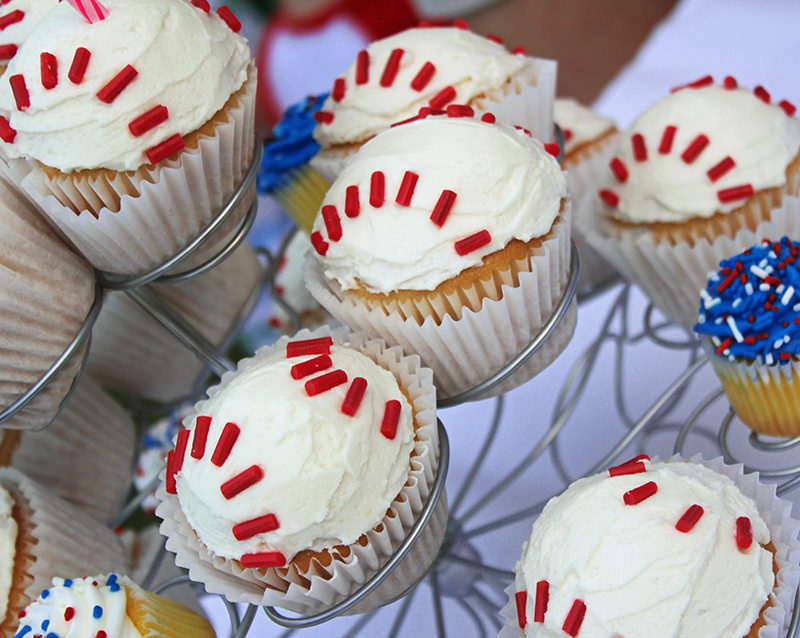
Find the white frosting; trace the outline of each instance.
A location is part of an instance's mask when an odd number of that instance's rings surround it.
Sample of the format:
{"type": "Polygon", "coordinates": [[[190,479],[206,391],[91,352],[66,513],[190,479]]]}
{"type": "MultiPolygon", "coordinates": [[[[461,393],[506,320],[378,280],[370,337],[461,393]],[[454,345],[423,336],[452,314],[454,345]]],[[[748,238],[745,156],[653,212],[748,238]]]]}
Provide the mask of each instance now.
{"type": "Polygon", "coordinates": [[[320,213],[313,227],[330,243],[321,265],[327,278],[336,280],[345,289],[357,287],[359,281],[370,291],[387,292],[404,289],[430,290],[467,268],[482,262],[483,257],[501,249],[514,238],[526,241],[548,233],[566,195],[566,179],[555,159],[538,143],[520,131],[505,126],[488,124],[469,118],[433,117],[392,128],[362,146],[326,194],[322,205],[335,204],[341,220],[342,238],[331,242],[320,213]],[[444,189],[456,192],[456,198],[448,217],[441,228],[429,219],[444,189]],[[455,243],[484,229],[490,232],[491,242],[461,257],[456,251],[455,243]],[[371,176],[376,170],[385,173],[385,203],[377,209],[369,204],[371,176]],[[419,176],[409,206],[397,205],[396,196],[407,170],[419,176]],[[344,212],[347,186],[359,187],[361,211],[356,218],[347,217],[344,212]]]}
{"type": "Polygon", "coordinates": [[[177,475],[177,495],[186,518],[208,549],[217,555],[237,559],[248,553],[280,551],[288,561],[299,551],[352,543],[380,522],[407,479],[414,436],[411,409],[392,373],[378,366],[368,356],[336,344],[331,351],[332,367],[296,381],[289,375],[292,367],[317,355],[286,358],[285,347],[259,353],[217,393],[197,406],[199,414],[212,417],[204,458],[196,460],[187,451],[181,471],[177,475]],[[264,471],[263,479],[230,499],[224,497],[219,486],[256,463],[264,471]],[[237,541],[232,531],[234,525],[273,513],[280,528],[237,541]],[[222,468],[209,461],[227,422],[233,422],[242,430],[222,468]],[[309,398],[304,382],[337,369],[346,371],[348,382],[309,398]],[[353,378],[363,377],[369,383],[357,413],[351,418],[340,409],[353,378]],[[380,433],[385,406],[388,400],[399,400],[402,408],[396,436],[391,441],[380,433]]]}
{"type": "Polygon", "coordinates": [[[699,464],[678,462],[646,464],[647,472],[613,477],[607,472],[579,480],[547,504],[535,525],[517,568],[517,588],[528,592],[526,636],[564,638],[562,626],[576,598],[584,602],[587,610],[578,635],[582,638],[640,637],[657,635],[664,638],[739,638],[746,635],[773,587],[772,554],[761,546],[770,540],[769,531],[752,500],[741,493],[731,480],[699,464]],[[549,582],[549,597],[544,623],[534,622],[536,584],[541,580],[549,582]],[[625,505],[622,494],[650,481],[656,482],[659,491],[636,505],[625,505]],[[737,517],[748,516],[752,525],[753,542],[747,550],[739,550],[735,534],[737,517]],[[705,511],[694,527],[684,534],[674,527],[686,510],[696,503],[705,511]]]}
{"type": "MultiPolygon", "coordinates": [[[[18,10],[25,14],[22,20],[10,24],[0,31],[0,45],[14,44],[19,46],[31,31],[51,9],[57,5],[60,0],[10,0],[3,5],[1,15],[6,15],[18,10]]],[[[5,62],[0,59],[0,63],[5,62]]]]}
{"type": "Polygon", "coordinates": [[[625,164],[629,172],[628,180],[622,184],[609,173],[605,186],[619,196],[619,205],[613,209],[613,216],[633,223],[679,222],[698,217],[709,217],[720,210],[726,212],[743,205],[745,198],[724,203],[719,200],[717,191],[751,183],[756,192],[786,183],[785,170],[800,148],[800,122],[787,116],[779,106],[767,104],[744,88],[730,90],[711,84],[703,88],[679,90],[658,102],[638,117],[619,139],[616,154],[625,164]],[[707,136],[710,142],[693,162],[687,163],[680,156],[699,134],[707,136]],[[707,171],[728,156],[735,162],[735,167],[714,182],[707,175],[707,171]],[[647,148],[647,161],[635,161],[632,147],[633,134],[642,134],[647,148]],[[658,150],[666,126],[677,126],[670,153],[662,154],[658,150]]]}
{"type": "Polygon", "coordinates": [[[11,515],[14,504],[12,498],[6,490],[0,487],[0,567],[0,615],[0,619],[5,618],[8,602],[8,598],[13,579],[13,574],[15,554],[15,547],[18,531],[16,522],[11,515]]]}
{"type": "Polygon", "coordinates": [[[63,171],[102,167],[117,170],[132,170],[148,162],[145,151],[177,133],[185,136],[210,119],[245,81],[250,55],[246,40],[233,32],[215,12],[207,14],[184,0],[103,0],[111,15],[101,22],[90,24],[67,2],[60,2],[31,32],[10,63],[0,85],[0,112],[17,132],[14,143],[0,142],[2,152],[12,157],[28,157],[63,171]],[[134,79],[109,105],[96,97],[97,92],[129,64],[139,73],[134,79]],[[130,122],[159,104],[168,107],[168,119],[136,138],[127,127],[130,122]],[[42,85],[40,70],[40,53],[51,52],[58,61],[58,84],[49,90],[42,85]],[[75,85],[67,76],[77,47],[87,48],[91,54],[83,81],[75,85]],[[30,107],[18,111],[8,78],[22,73],[30,96],[30,107]]]}
{"type": "Polygon", "coordinates": [[[344,143],[364,141],[395,123],[413,116],[444,88],[451,86],[457,92],[451,103],[466,104],[479,95],[499,88],[524,65],[526,56],[511,54],[501,45],[467,30],[451,27],[413,28],[373,43],[366,49],[369,55],[369,75],[367,84],[356,85],[356,61],[343,74],[346,85],[345,96],[338,103],[329,96],[322,109],[335,114],[332,123],[320,123],[315,129],[314,136],[323,147],[344,143]],[[391,54],[394,49],[402,49],[403,53],[395,80],[390,87],[383,87],[379,82],[391,54]],[[420,92],[411,88],[412,81],[426,62],[431,62],[436,70],[427,84],[420,92]]]}
{"type": "Polygon", "coordinates": [[[554,121],[561,128],[565,138],[565,154],[568,154],[584,144],[597,140],[606,133],[616,128],[615,121],[594,111],[572,98],[557,98],[554,102],[554,121]]]}
{"type": "Polygon", "coordinates": [[[47,636],[54,635],[60,638],[95,638],[101,630],[110,638],[141,638],[142,634],[136,628],[126,614],[127,597],[125,587],[134,585],[126,577],[113,575],[73,579],[53,578],[51,587],[43,591],[25,610],[25,615],[19,620],[18,635],[28,626],[27,636],[47,636]]]}

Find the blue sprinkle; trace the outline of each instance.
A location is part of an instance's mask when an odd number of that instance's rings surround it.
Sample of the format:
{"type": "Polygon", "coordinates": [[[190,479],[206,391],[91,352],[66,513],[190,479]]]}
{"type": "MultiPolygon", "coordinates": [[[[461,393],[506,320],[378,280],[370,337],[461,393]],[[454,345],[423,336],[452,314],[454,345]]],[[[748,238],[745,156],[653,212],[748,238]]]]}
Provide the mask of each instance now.
{"type": "Polygon", "coordinates": [[[41,627],[42,631],[47,631],[48,628],[50,624],[50,620],[48,619],[47,619],[43,621],[41,627]]]}
{"type": "Polygon", "coordinates": [[[120,586],[116,583],[112,583],[110,586],[110,591],[113,593],[120,591],[120,586]]]}
{"type": "Polygon", "coordinates": [[[93,609],[93,618],[97,619],[101,618],[103,614],[103,610],[102,606],[98,605],[95,605],[93,609]]]}
{"type": "Polygon", "coordinates": [[[24,625],[23,627],[19,629],[17,633],[15,634],[14,638],[21,638],[31,631],[32,629],[33,628],[29,625],[24,625]]]}
{"type": "Polygon", "coordinates": [[[71,579],[65,579],[63,583],[63,586],[67,588],[71,587],[73,584],[73,580],[71,579]]]}
{"type": "Polygon", "coordinates": [[[53,632],[46,634],[46,638],[60,638],[59,635],[53,632]]]}
{"type": "Polygon", "coordinates": [[[41,592],[40,596],[42,599],[46,599],[49,596],[50,592],[48,589],[46,589],[41,592]]]}
{"type": "Polygon", "coordinates": [[[108,578],[106,582],[106,586],[111,586],[115,584],[117,580],[117,575],[115,574],[111,574],[108,578]]]}

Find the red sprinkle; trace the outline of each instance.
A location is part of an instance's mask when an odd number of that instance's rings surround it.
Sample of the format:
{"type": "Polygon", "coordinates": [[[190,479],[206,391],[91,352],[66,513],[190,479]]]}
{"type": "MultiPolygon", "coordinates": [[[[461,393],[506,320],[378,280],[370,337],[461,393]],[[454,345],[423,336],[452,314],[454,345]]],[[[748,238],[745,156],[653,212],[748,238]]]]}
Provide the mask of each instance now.
{"type": "Polygon", "coordinates": [[[149,162],[154,165],[170,157],[184,148],[185,144],[182,136],[177,133],[158,144],[145,151],[149,162]]]}
{"type": "Polygon", "coordinates": [[[354,218],[358,216],[360,212],[360,204],[359,187],[356,185],[352,185],[347,187],[346,191],[344,211],[347,217],[354,218]]]}
{"type": "Polygon", "coordinates": [[[786,352],[784,352],[779,354],[779,359],[782,361],[788,361],[792,358],[793,354],[786,352]]]}
{"type": "Polygon", "coordinates": [[[685,163],[692,163],[706,147],[709,142],[709,138],[703,134],[699,134],[686,148],[681,155],[681,157],[685,163]]]}
{"type": "Polygon", "coordinates": [[[233,526],[232,530],[234,537],[238,540],[246,540],[258,534],[273,531],[279,528],[279,524],[277,518],[273,513],[262,516],[239,523],[233,526]]]}
{"type": "Polygon", "coordinates": [[[418,175],[410,171],[406,171],[404,175],[396,197],[396,203],[402,206],[409,206],[418,180],[418,175]]]}
{"type": "Polygon", "coordinates": [[[174,466],[174,473],[179,472],[182,468],[185,456],[190,432],[185,428],[178,433],[175,447],[174,466]]]}
{"type": "Polygon", "coordinates": [[[754,195],[754,187],[750,184],[745,184],[743,185],[737,186],[721,190],[717,193],[719,201],[723,203],[726,203],[740,199],[746,199],[754,195]]]}
{"type": "Polygon", "coordinates": [[[609,475],[612,477],[622,475],[626,475],[646,472],[646,468],[643,462],[639,461],[634,463],[629,462],[609,468],[609,475]]]}
{"type": "Polygon", "coordinates": [[[0,31],[11,25],[19,22],[23,20],[26,14],[21,10],[18,9],[11,12],[0,17],[0,31]]]}
{"type": "Polygon", "coordinates": [[[623,500],[626,505],[634,505],[638,504],[657,493],[658,489],[657,484],[651,481],[630,490],[623,495],[623,500]]]}
{"type": "Polygon", "coordinates": [[[783,99],[777,104],[783,109],[786,114],[790,117],[794,116],[797,109],[795,105],[787,100],[783,99]]]}
{"type": "Polygon", "coordinates": [[[736,80],[731,76],[726,76],[724,79],[723,83],[725,88],[728,89],[734,89],[738,87],[738,84],[736,80]]]}
{"type": "Polygon", "coordinates": [[[227,6],[223,5],[218,8],[216,12],[233,32],[238,33],[241,29],[241,23],[227,6]]]}
{"type": "Polygon", "coordinates": [[[561,148],[558,144],[554,143],[545,143],[544,147],[546,152],[550,154],[555,157],[559,156],[561,152],[561,148]]]}
{"type": "Polygon", "coordinates": [[[619,202],[619,196],[611,190],[605,189],[599,190],[599,196],[603,202],[612,207],[618,206],[619,202]]]}
{"type": "Polygon", "coordinates": [[[475,112],[473,108],[468,105],[450,104],[446,107],[445,111],[448,117],[454,118],[465,117],[474,117],[475,112]]]}
{"type": "Polygon", "coordinates": [[[212,464],[221,467],[227,459],[240,433],[240,428],[232,422],[228,422],[223,429],[210,460],[212,464]]]}
{"type": "Polygon", "coordinates": [[[64,614],[64,620],[67,622],[71,621],[71,620],[75,615],[75,610],[73,607],[69,606],[65,609],[64,614]]]}
{"type": "Polygon", "coordinates": [[[754,95],[760,99],[769,105],[771,101],[771,97],[769,93],[764,87],[759,85],[755,87],[753,91],[754,95]]]}
{"type": "Polygon", "coordinates": [[[286,560],[283,554],[279,552],[261,552],[257,553],[243,554],[240,559],[242,566],[246,568],[274,568],[286,566],[286,560]]]}
{"type": "Polygon", "coordinates": [[[501,37],[495,34],[487,34],[486,37],[489,40],[502,45],[503,41],[501,37]]]}
{"type": "Polygon", "coordinates": [[[229,500],[245,490],[259,482],[264,477],[264,473],[261,467],[257,465],[253,465],[248,468],[227,481],[221,484],[220,489],[223,496],[229,500]]]}
{"type": "Polygon", "coordinates": [[[726,279],[721,282],[717,289],[718,292],[723,292],[737,279],[739,275],[739,271],[733,270],[726,278],[726,279]]]}
{"type": "Polygon", "coordinates": [[[331,337],[322,337],[307,340],[291,341],[286,344],[286,357],[291,358],[299,356],[330,354],[333,341],[331,337]]]}
{"type": "Polygon", "coordinates": [[[337,209],[334,205],[329,204],[322,207],[321,213],[329,239],[335,242],[342,238],[342,231],[340,219],[337,209]]]}
{"type": "Polygon", "coordinates": [[[121,92],[134,80],[138,73],[134,67],[130,65],[126,65],[123,69],[116,74],[105,86],[98,91],[97,96],[103,103],[112,103],[121,92]]]}
{"type": "Polygon", "coordinates": [[[333,89],[331,93],[331,97],[335,102],[339,102],[345,97],[346,93],[346,80],[342,77],[335,79],[333,89]]]}
{"type": "Polygon", "coordinates": [[[210,12],[210,6],[207,0],[192,0],[192,5],[200,9],[206,13],[210,12]]]}
{"type": "Polygon", "coordinates": [[[689,533],[700,519],[704,513],[704,510],[701,505],[693,504],[686,511],[677,522],[675,526],[677,530],[683,533],[689,533]]]}
{"type": "Polygon", "coordinates": [[[481,121],[488,123],[493,124],[496,122],[496,118],[494,114],[487,112],[488,113],[484,113],[481,117],[481,121]]]}
{"type": "Polygon", "coordinates": [[[338,369],[307,381],[304,386],[306,393],[310,396],[315,396],[347,382],[347,375],[345,371],[338,369]]]}
{"type": "Polygon", "coordinates": [[[624,162],[620,159],[615,157],[611,160],[609,165],[617,180],[623,183],[627,181],[629,174],[628,168],[624,162]]]}
{"type": "Polygon", "coordinates": [[[726,157],[707,171],[707,175],[712,182],[716,181],[728,172],[735,167],[735,161],[729,156],[726,157]]]}
{"type": "Polygon", "coordinates": [[[469,26],[467,22],[464,18],[459,17],[454,20],[453,25],[455,27],[464,30],[469,30],[469,26]]]}
{"type": "Polygon", "coordinates": [[[379,171],[372,172],[370,183],[370,194],[369,201],[371,206],[378,208],[384,204],[385,200],[385,177],[383,172],[379,171]]]}
{"type": "Polygon", "coordinates": [[[24,77],[22,74],[17,74],[9,77],[9,82],[12,89],[18,110],[23,111],[30,106],[30,99],[24,77]]]}
{"type": "Polygon", "coordinates": [[[69,80],[74,84],[79,84],[82,82],[91,54],[89,50],[83,47],[80,47],[76,49],[68,74],[69,80]]]}
{"type": "Polygon", "coordinates": [[[451,86],[447,86],[441,90],[429,101],[429,105],[431,108],[438,109],[444,108],[446,105],[454,100],[456,96],[456,90],[451,86]]]}
{"type": "Polygon", "coordinates": [[[174,463],[175,455],[174,450],[170,450],[167,455],[165,488],[167,493],[172,494],[176,494],[176,484],[174,468],[174,463]]]}
{"type": "Polygon", "coordinates": [[[396,435],[401,411],[401,403],[397,400],[390,400],[385,403],[385,408],[380,429],[381,434],[386,438],[390,440],[394,439],[396,435]]]}
{"type": "Polygon", "coordinates": [[[677,127],[673,125],[668,125],[664,129],[658,150],[659,154],[665,155],[671,152],[673,142],[677,129],[677,127]]]}
{"type": "Polygon", "coordinates": [[[536,589],[534,615],[534,622],[543,623],[545,619],[545,615],[547,610],[549,598],[549,584],[547,580],[541,580],[537,582],[536,589]]]}
{"type": "Polygon", "coordinates": [[[436,69],[435,65],[428,60],[420,69],[411,82],[410,85],[412,89],[419,92],[423,90],[434,74],[436,69]]]}
{"type": "Polygon", "coordinates": [[[620,464],[621,465],[626,465],[636,463],[640,461],[644,461],[645,460],[650,461],[650,457],[646,454],[640,454],[620,464]]]}
{"type": "Polygon", "coordinates": [[[472,252],[491,242],[491,237],[489,231],[484,229],[468,237],[455,242],[455,249],[458,255],[463,256],[472,252]]]}
{"type": "Polygon", "coordinates": [[[746,550],[751,546],[753,538],[752,535],[752,527],[750,519],[747,517],[743,516],[736,519],[736,539],[737,547],[742,551],[746,550]]]}
{"type": "Polygon", "coordinates": [[[729,337],[722,341],[716,349],[716,355],[721,356],[728,347],[734,343],[734,339],[729,337]]]}
{"type": "Polygon", "coordinates": [[[317,123],[324,124],[329,124],[333,122],[335,118],[334,112],[320,110],[315,112],[312,117],[317,123]]]}
{"type": "Polygon", "coordinates": [[[392,50],[384,68],[379,84],[384,87],[389,87],[393,84],[399,69],[401,59],[404,53],[403,48],[397,48],[392,50]]]}
{"type": "Polygon", "coordinates": [[[162,105],[157,105],[151,109],[136,118],[129,123],[129,131],[136,137],[140,136],[168,119],[168,110],[166,106],[162,105]]]}
{"type": "Polygon", "coordinates": [[[42,52],[40,55],[40,72],[42,85],[44,88],[49,90],[55,88],[58,82],[57,65],[57,59],[52,53],[46,52],[42,52]]]}
{"type": "Polygon", "coordinates": [[[352,382],[347,392],[341,407],[341,411],[348,416],[354,416],[357,412],[362,400],[367,387],[367,380],[361,377],[356,377],[352,382]]]}
{"type": "Polygon", "coordinates": [[[704,86],[707,86],[713,83],[713,78],[711,75],[707,75],[688,84],[687,87],[692,88],[700,88],[704,86]]]}
{"type": "Polygon", "coordinates": [[[430,217],[431,221],[439,227],[443,226],[453,206],[457,196],[457,194],[450,190],[443,190],[438,200],[430,217]]]}
{"type": "Polygon", "coordinates": [[[102,630],[98,630],[97,635],[96,633],[95,638],[107,638],[107,634],[106,631],[102,630]]]}
{"type": "Polygon", "coordinates": [[[516,592],[515,597],[516,606],[519,628],[524,629],[527,624],[526,608],[527,600],[527,591],[519,591],[521,592],[516,592]]]}
{"type": "Polygon", "coordinates": [[[290,370],[290,374],[293,379],[298,380],[320,371],[325,370],[332,367],[332,360],[330,356],[325,354],[294,365],[290,370]]]}
{"type": "Polygon", "coordinates": [[[4,60],[8,60],[14,57],[18,49],[17,44],[5,44],[0,46],[0,59],[4,60]]]}
{"type": "Polygon", "coordinates": [[[527,51],[525,47],[521,45],[518,45],[514,47],[513,46],[512,53],[516,55],[517,54],[526,55],[527,51]]]}
{"type": "Polygon", "coordinates": [[[324,257],[327,252],[329,245],[323,238],[321,232],[316,231],[311,234],[310,239],[311,243],[318,254],[324,257]]]}
{"type": "Polygon", "coordinates": [[[639,162],[646,161],[648,157],[647,150],[644,138],[641,134],[637,133],[632,136],[631,141],[634,158],[639,162]]]}
{"type": "Polygon", "coordinates": [[[355,74],[355,83],[358,85],[362,85],[367,83],[369,79],[369,55],[366,50],[362,50],[357,54],[355,74]]]}
{"type": "Polygon", "coordinates": [[[8,119],[3,116],[0,116],[0,139],[9,144],[14,142],[16,135],[16,130],[11,127],[8,119]]]}
{"type": "Polygon", "coordinates": [[[190,454],[191,454],[192,458],[200,459],[204,456],[207,440],[209,430],[212,420],[211,416],[198,416],[195,423],[193,442],[190,454]]]}
{"type": "Polygon", "coordinates": [[[563,631],[574,638],[578,635],[581,626],[586,612],[586,605],[582,600],[576,599],[567,615],[562,627],[563,631]]]}

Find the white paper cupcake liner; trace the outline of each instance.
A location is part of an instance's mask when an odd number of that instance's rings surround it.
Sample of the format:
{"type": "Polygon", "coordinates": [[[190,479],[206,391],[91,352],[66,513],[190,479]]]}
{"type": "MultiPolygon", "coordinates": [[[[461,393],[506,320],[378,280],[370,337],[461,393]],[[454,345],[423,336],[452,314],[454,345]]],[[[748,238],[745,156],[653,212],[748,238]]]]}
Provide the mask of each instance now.
{"type": "MultiPolygon", "coordinates": [[[[569,279],[570,257],[570,228],[568,210],[563,219],[554,225],[549,238],[543,241],[532,260],[535,268],[530,272],[519,272],[519,286],[502,285],[502,298],[496,300],[484,299],[478,312],[465,308],[460,319],[456,320],[447,314],[438,326],[431,316],[420,325],[412,318],[405,319],[398,313],[385,314],[381,308],[370,308],[343,295],[335,283],[326,279],[317,260],[311,256],[306,261],[306,285],[314,297],[335,317],[350,328],[401,346],[405,352],[418,353],[425,365],[433,370],[437,391],[445,397],[461,393],[484,381],[504,367],[518,355],[540,331],[558,304],[569,279]]],[[[574,331],[577,311],[573,300],[562,320],[539,350],[527,360],[520,369],[482,397],[492,396],[509,391],[542,371],[564,350],[574,331]]]]}
{"type": "MultiPolygon", "coordinates": [[[[142,273],[158,265],[175,254],[198,235],[218,213],[239,184],[253,155],[255,104],[256,69],[250,67],[245,94],[236,107],[227,109],[227,122],[217,123],[213,137],[201,136],[197,149],[185,149],[175,158],[163,162],[157,171],[155,184],[145,180],[138,184],[140,196],[119,195],[99,180],[94,181],[84,189],[58,193],[59,198],[66,201],[99,203],[98,194],[106,201],[119,201],[119,212],[114,212],[103,204],[97,217],[86,211],[76,214],[69,208],[61,204],[50,189],[59,187],[47,180],[43,170],[36,162],[27,162],[27,175],[18,183],[78,250],[99,270],[127,274],[142,273]]],[[[18,162],[11,162],[18,178],[24,170],[18,162]]],[[[241,206],[242,215],[247,207],[241,206]]]]}
{"type": "Polygon", "coordinates": [[[782,205],[771,210],[771,221],[762,221],[753,232],[743,229],[734,234],[719,236],[712,242],[700,238],[693,247],[684,241],[673,245],[666,241],[660,241],[650,232],[644,229],[622,228],[613,227],[597,218],[594,231],[587,236],[589,243],[609,261],[627,279],[636,284],[669,319],[687,326],[693,326],[697,319],[701,290],[705,288],[709,274],[717,270],[720,262],[760,242],[763,238],[800,237],[800,198],[784,194],[782,205]]]}
{"type": "MultiPolygon", "coordinates": [[[[404,356],[399,347],[388,347],[382,342],[342,330],[332,331],[326,326],[313,331],[303,330],[293,338],[305,339],[328,335],[362,352],[393,373],[409,397],[415,410],[417,426],[414,451],[408,480],[390,507],[381,524],[366,532],[366,546],[357,542],[349,545],[350,555],[342,560],[335,559],[325,573],[312,569],[302,575],[291,565],[286,569],[244,569],[235,562],[213,555],[202,545],[181,511],[177,497],[166,493],[163,480],[156,493],[160,501],[155,513],[163,520],[159,531],[167,537],[166,548],[175,554],[175,564],[188,569],[191,578],[204,584],[208,592],[221,594],[230,601],[282,607],[301,614],[320,612],[348,597],[383,565],[404,540],[422,509],[435,481],[439,459],[439,448],[435,409],[436,401],[431,372],[422,367],[417,356],[404,356]]],[[[390,577],[359,604],[359,611],[365,611],[390,602],[421,578],[438,553],[446,524],[446,501],[441,498],[433,517],[401,564],[390,577]]],[[[284,336],[274,346],[264,347],[253,358],[240,361],[239,371],[246,369],[258,358],[286,345],[289,338],[284,336]]],[[[220,384],[209,389],[209,397],[218,393],[237,373],[225,373],[220,384]]],[[[203,405],[201,400],[185,419],[191,421],[203,405]]]]}
{"type": "MultiPolygon", "coordinates": [[[[731,479],[744,494],[752,499],[770,531],[771,540],[776,548],[775,561],[778,568],[775,585],[770,597],[772,604],[764,613],[766,623],[759,631],[758,638],[786,638],[786,630],[791,618],[795,594],[800,578],[800,541],[798,537],[800,522],[791,517],[793,503],[777,496],[775,484],[761,483],[756,472],[745,474],[743,464],[726,464],[721,456],[706,460],[698,453],[687,460],[693,463],[699,463],[731,479]]],[[[504,623],[497,638],[520,638],[524,635],[518,623],[515,599],[515,593],[524,587],[518,573],[515,582],[505,589],[509,602],[499,611],[504,623]]],[[[684,462],[682,457],[674,454],[668,462],[684,462]]]]}
{"type": "Polygon", "coordinates": [[[43,431],[22,433],[11,455],[10,465],[51,490],[68,502],[102,521],[109,521],[117,514],[129,490],[133,470],[135,427],[130,417],[115,401],[105,394],[97,383],[83,374],[74,392],[54,421],[43,431]]]}
{"type": "MultiPolygon", "coordinates": [[[[186,396],[208,376],[204,363],[172,334],[123,292],[109,292],[106,297],[103,307],[93,329],[92,342],[86,369],[106,386],[155,401],[168,403],[186,396]]],[[[152,285],[152,290],[215,347],[223,347],[230,339],[247,307],[249,300],[262,281],[264,271],[252,248],[243,242],[229,257],[209,272],[181,283],[152,285]]]]}

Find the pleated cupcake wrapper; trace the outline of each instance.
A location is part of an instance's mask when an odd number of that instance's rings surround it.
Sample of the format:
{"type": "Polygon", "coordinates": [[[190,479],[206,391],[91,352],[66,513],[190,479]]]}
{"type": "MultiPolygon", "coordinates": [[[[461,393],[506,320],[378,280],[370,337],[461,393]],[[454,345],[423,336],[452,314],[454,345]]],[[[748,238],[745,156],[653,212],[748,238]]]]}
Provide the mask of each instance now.
{"type": "MultiPolygon", "coordinates": [[[[433,370],[437,390],[444,396],[451,396],[472,388],[503,368],[527,346],[547,321],[560,300],[569,278],[570,252],[570,225],[568,209],[553,227],[549,235],[534,252],[532,270],[525,259],[519,262],[518,285],[514,286],[509,271],[489,281],[476,282],[474,290],[466,290],[466,296],[480,296],[477,291],[492,286],[491,298],[484,298],[478,312],[464,307],[458,321],[447,314],[438,325],[426,307],[412,302],[403,314],[380,307],[370,307],[356,296],[341,291],[336,283],[325,278],[318,261],[312,255],[307,259],[305,276],[308,290],[330,313],[345,325],[391,343],[399,344],[405,351],[418,353],[424,364],[433,370]],[[426,317],[421,326],[413,317],[414,313],[426,317]]],[[[485,396],[494,396],[516,387],[544,369],[563,351],[572,336],[576,319],[576,307],[573,301],[562,320],[545,343],[524,365],[485,396]]],[[[455,308],[461,304],[457,290],[451,302],[455,308]]]]}
{"type": "Polygon", "coordinates": [[[88,515],[79,511],[16,470],[3,467],[0,471],[0,483],[21,506],[24,512],[26,526],[31,525],[31,533],[36,542],[31,549],[34,559],[27,571],[32,580],[25,588],[24,595],[30,599],[36,599],[42,590],[49,587],[53,577],[68,578],[89,573],[124,572],[127,566],[125,555],[119,540],[111,530],[88,515]]]}
{"type": "Polygon", "coordinates": [[[661,241],[649,230],[637,228],[622,228],[600,220],[598,215],[596,231],[588,235],[588,241],[625,277],[640,287],[656,306],[671,320],[691,327],[697,321],[701,290],[705,288],[709,274],[718,270],[720,261],[733,256],[767,238],[777,240],[785,235],[791,238],[800,237],[800,198],[784,194],[781,206],[769,209],[766,204],[752,213],[763,220],[751,231],[744,228],[737,230],[725,220],[720,220],[721,232],[712,243],[705,239],[697,239],[692,247],[686,240],[676,243],[661,241]]]}
{"type": "MultiPolygon", "coordinates": [[[[488,91],[467,103],[475,109],[477,120],[486,112],[492,113],[500,123],[529,129],[535,138],[548,142],[554,138],[553,107],[555,98],[557,63],[551,60],[526,57],[525,64],[519,72],[500,88],[488,91]]],[[[333,183],[349,160],[358,150],[363,143],[340,145],[322,149],[311,160],[310,164],[328,183],[333,183]]]]}
{"type": "Polygon", "coordinates": [[[140,190],[139,196],[133,196],[129,174],[98,171],[98,178],[56,182],[49,179],[39,163],[27,162],[27,168],[16,162],[13,170],[18,177],[28,170],[20,185],[68,239],[97,269],[126,274],[142,273],[158,265],[181,250],[204,229],[221,209],[243,178],[253,153],[255,100],[255,69],[251,67],[243,96],[223,107],[224,119],[216,123],[212,136],[201,135],[196,149],[185,148],[176,158],[163,161],[146,177],[142,177],[134,186],[140,190]],[[76,202],[81,213],[77,214],[58,200],[76,202]],[[98,218],[88,211],[97,207],[98,218]],[[108,174],[116,175],[110,183],[107,178],[108,174]]]}
{"type": "Polygon", "coordinates": [[[43,485],[65,500],[101,521],[109,521],[118,513],[128,492],[133,471],[135,427],[129,415],[87,375],[82,375],[74,393],[54,421],[43,431],[22,434],[12,454],[10,465],[43,485]]]}
{"type": "MultiPolygon", "coordinates": [[[[436,401],[431,372],[422,367],[418,357],[404,355],[400,348],[341,329],[333,331],[326,326],[313,331],[303,330],[292,338],[298,340],[331,335],[336,342],[347,343],[393,373],[414,407],[417,425],[415,443],[408,479],[379,525],[365,532],[367,544],[356,542],[348,545],[349,554],[332,560],[329,567],[323,567],[316,558],[310,562],[308,570],[303,571],[294,563],[283,569],[244,569],[238,562],[214,555],[202,544],[182,513],[177,497],[166,493],[162,473],[157,495],[160,501],[155,514],[163,520],[160,530],[167,537],[166,548],[175,554],[175,564],[188,569],[191,578],[204,584],[208,592],[221,594],[230,601],[282,607],[303,614],[318,612],[329,608],[351,594],[383,565],[404,540],[417,519],[433,486],[439,461],[439,446],[435,409],[436,401]]],[[[427,525],[402,563],[401,571],[380,586],[358,605],[361,612],[392,601],[404,587],[414,584],[436,558],[446,523],[446,504],[440,504],[432,524],[427,525]]],[[[276,344],[258,349],[254,358],[242,360],[237,370],[242,371],[277,349],[284,348],[290,338],[282,337],[276,344]]],[[[209,389],[209,398],[220,392],[236,373],[225,373],[220,384],[209,389]]],[[[203,409],[205,401],[200,401],[185,419],[188,424],[203,409]]],[[[331,556],[341,556],[337,549],[330,549],[331,556]]]]}
{"type": "MultiPolygon", "coordinates": [[[[87,370],[107,387],[161,402],[170,402],[188,395],[208,374],[204,363],[172,334],[123,292],[109,292],[93,330],[92,345],[87,363],[87,370]]],[[[252,248],[245,241],[224,261],[209,272],[181,283],[152,285],[152,289],[202,336],[218,348],[229,340],[250,297],[262,280],[263,269],[252,248]]]]}
{"type": "MultiPolygon", "coordinates": [[[[775,580],[775,586],[769,597],[772,604],[763,614],[766,623],[759,631],[758,638],[786,638],[786,630],[791,619],[795,594],[800,578],[800,543],[798,536],[800,521],[791,518],[793,503],[777,496],[775,484],[759,482],[757,471],[745,474],[743,464],[726,464],[721,456],[706,460],[698,453],[690,458],[689,462],[698,463],[729,478],[737,485],[741,492],[752,499],[770,531],[771,539],[776,549],[775,560],[778,570],[775,580]]],[[[500,611],[504,623],[497,638],[521,638],[524,634],[519,628],[515,599],[516,592],[526,589],[517,565],[515,582],[504,590],[509,600],[500,611]]],[[[685,458],[675,455],[667,460],[673,462],[685,462],[685,458]]],[[[531,614],[527,614],[529,627],[533,624],[531,614]]],[[[529,599],[529,611],[532,604],[529,599]]]]}

